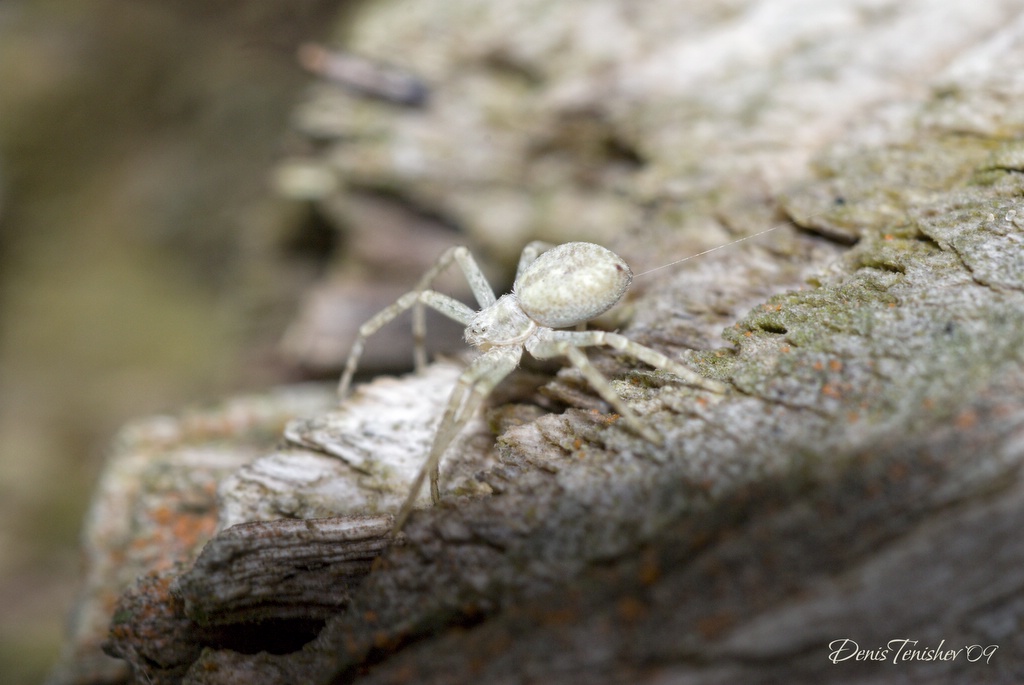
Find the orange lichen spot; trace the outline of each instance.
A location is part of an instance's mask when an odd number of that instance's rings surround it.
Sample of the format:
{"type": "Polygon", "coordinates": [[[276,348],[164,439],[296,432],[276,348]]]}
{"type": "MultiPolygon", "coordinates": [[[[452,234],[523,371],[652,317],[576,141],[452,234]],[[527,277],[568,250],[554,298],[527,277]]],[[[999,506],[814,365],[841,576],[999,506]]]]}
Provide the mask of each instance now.
{"type": "Polygon", "coordinates": [[[661,566],[657,555],[653,550],[648,550],[642,555],[638,576],[640,583],[645,586],[653,585],[661,576],[661,566]]]}
{"type": "Polygon", "coordinates": [[[735,623],[735,618],[730,612],[723,612],[714,614],[699,619],[696,626],[698,631],[704,639],[713,640],[719,638],[731,628],[735,623]]]}
{"type": "Polygon", "coordinates": [[[415,683],[418,679],[418,673],[412,665],[403,664],[394,671],[391,678],[391,682],[398,683],[415,683]]]}
{"type": "Polygon", "coordinates": [[[514,641],[512,637],[506,633],[500,633],[486,638],[482,644],[481,655],[492,658],[505,653],[509,650],[514,641]]]}
{"type": "Polygon", "coordinates": [[[386,631],[376,631],[373,636],[374,647],[379,650],[386,651],[394,651],[397,647],[399,643],[398,639],[390,634],[386,631]]]}
{"type": "Polygon", "coordinates": [[[141,535],[135,538],[130,542],[129,547],[130,551],[136,554],[144,551],[150,548],[159,537],[159,533],[163,531],[157,531],[157,535],[150,536],[148,535],[141,535]]]}
{"type": "Polygon", "coordinates": [[[576,438],[573,442],[573,448],[576,450],[580,450],[583,444],[583,442],[581,438],[576,438]]]}
{"type": "Polygon", "coordinates": [[[647,608],[643,602],[636,598],[631,596],[627,596],[620,599],[616,604],[616,610],[621,620],[628,623],[634,623],[640,620],[647,612],[647,608]]]}
{"type": "Polygon", "coordinates": [[[572,625],[578,618],[578,612],[574,609],[570,607],[564,607],[562,608],[544,611],[541,616],[541,620],[546,626],[558,627],[572,625]]]}
{"type": "Polygon", "coordinates": [[[865,486],[864,492],[865,498],[873,500],[879,498],[885,494],[885,488],[881,483],[873,482],[865,486]]]}
{"type": "Polygon", "coordinates": [[[350,633],[348,633],[343,636],[342,640],[345,650],[350,654],[355,654],[361,652],[363,646],[361,642],[355,638],[355,636],[350,633]]]}
{"type": "Polygon", "coordinates": [[[781,347],[781,352],[785,354],[789,354],[791,352],[791,348],[789,345],[785,345],[781,347]]]}
{"type": "Polygon", "coordinates": [[[908,473],[908,467],[904,464],[894,463],[887,466],[887,474],[891,481],[900,481],[905,479],[908,473]]]}
{"type": "Polygon", "coordinates": [[[955,418],[954,423],[957,428],[963,430],[973,428],[978,422],[978,413],[972,409],[966,409],[958,414],[955,418]]]}
{"type": "Polygon", "coordinates": [[[171,529],[174,538],[185,548],[192,548],[212,537],[216,528],[216,520],[213,516],[191,515],[180,515],[174,522],[171,529]]]}
{"type": "Polygon", "coordinates": [[[836,385],[832,383],[825,383],[821,389],[821,393],[826,396],[836,398],[840,397],[841,393],[840,389],[836,385]]]}
{"type": "Polygon", "coordinates": [[[893,241],[895,237],[891,234],[886,234],[882,237],[884,241],[893,241]]]}
{"type": "Polygon", "coordinates": [[[829,361],[829,369],[834,372],[840,372],[843,368],[843,362],[837,359],[833,359],[829,361]]]}
{"type": "Polygon", "coordinates": [[[151,574],[150,580],[152,583],[152,588],[160,594],[163,595],[170,595],[170,588],[174,579],[168,576],[156,576],[155,574],[151,574]]]}
{"type": "Polygon", "coordinates": [[[812,367],[815,371],[823,371],[824,369],[824,364],[820,360],[815,362],[814,363],[812,367]]]}
{"type": "Polygon", "coordinates": [[[752,337],[753,335],[752,331],[748,331],[750,330],[744,332],[744,336],[747,337],[752,337]]]}
{"type": "Polygon", "coordinates": [[[704,397],[700,397],[696,399],[696,403],[702,407],[706,407],[708,404],[708,400],[704,397]]]}
{"type": "Polygon", "coordinates": [[[113,614],[117,606],[120,596],[118,593],[108,590],[106,590],[101,593],[99,600],[99,604],[103,607],[105,612],[109,615],[113,614]]]}
{"type": "Polygon", "coordinates": [[[151,513],[151,517],[155,523],[161,526],[167,526],[171,524],[177,514],[168,506],[165,505],[154,508],[151,513]]]}
{"type": "Polygon", "coordinates": [[[480,606],[476,603],[470,602],[459,607],[459,610],[463,618],[469,621],[474,621],[481,617],[484,613],[480,606]]]}
{"type": "Polygon", "coordinates": [[[470,657],[466,667],[469,674],[475,678],[480,676],[492,661],[492,660],[478,654],[473,654],[470,657]]]}

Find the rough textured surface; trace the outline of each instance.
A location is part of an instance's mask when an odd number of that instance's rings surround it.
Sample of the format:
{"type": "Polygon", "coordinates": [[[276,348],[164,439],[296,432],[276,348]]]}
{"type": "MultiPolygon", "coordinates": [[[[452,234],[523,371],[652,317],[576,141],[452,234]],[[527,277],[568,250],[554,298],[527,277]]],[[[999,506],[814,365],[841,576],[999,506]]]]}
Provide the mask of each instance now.
{"type": "Polygon", "coordinates": [[[141,420],[122,429],[114,445],[83,530],[86,574],[78,603],[70,622],[70,636],[59,664],[51,674],[50,683],[118,682],[127,679],[126,665],[103,654],[100,646],[105,642],[119,596],[141,576],[148,576],[138,594],[150,597],[157,588],[169,586],[169,573],[186,569],[217,529],[218,514],[217,491],[219,483],[240,467],[256,459],[274,445],[288,421],[298,415],[323,412],[335,401],[331,392],[323,387],[310,386],[276,390],[263,396],[238,397],[213,408],[141,420]]]}
{"type": "MultiPolygon", "coordinates": [[[[619,425],[574,373],[565,370],[539,391],[512,383],[486,415],[497,435],[497,464],[487,466],[491,441],[470,439],[449,455],[451,462],[478,465],[479,490],[417,512],[358,585],[324,589],[315,617],[333,600],[339,607],[303,646],[281,644],[243,618],[232,629],[253,631],[244,645],[227,632],[209,636],[192,664],[194,641],[179,638],[182,594],[152,593],[137,621],[121,624],[138,681],[201,683],[590,682],[654,683],[809,682],[1017,682],[1024,678],[1024,544],[1015,532],[1024,510],[1024,259],[1024,176],[1020,162],[1024,123],[1012,103],[1024,97],[1021,3],[748,2],[689,7],[689,3],[392,2],[368,4],[351,29],[351,46],[419,69],[433,87],[427,109],[408,109],[326,94],[302,116],[339,138],[319,160],[350,187],[384,188],[477,230],[487,245],[564,223],[616,248],[638,273],[634,300],[617,314],[630,336],[663,349],[734,388],[719,401],[606,355],[592,355],[630,404],[667,439],[656,447],[619,425]],[[796,226],[680,266],[642,273],[681,256],[691,229],[709,228],[708,241],[764,229],[783,214],[796,226]],[[964,649],[956,659],[830,660],[842,639],[879,652],[904,637],[922,648],[964,649]],[[152,615],[165,616],[164,659],[151,652],[152,615]]],[[[288,437],[343,463],[361,489],[388,491],[359,455],[363,445],[401,446],[367,423],[341,430],[346,418],[378,406],[371,390],[332,416],[330,431],[306,421],[288,437]]],[[[192,606],[208,605],[235,581],[199,567],[187,576],[192,606]]],[[[447,383],[435,367],[426,377],[379,382],[410,398],[442,396],[447,383]]],[[[270,577],[307,554],[293,534],[282,538],[270,577]]],[[[325,483],[296,480],[290,499],[305,516],[302,502],[325,483]]],[[[236,528],[221,533],[208,552],[230,548],[236,528]]],[[[422,419],[409,434],[410,454],[422,449],[422,419]]],[[[281,520],[262,529],[286,532],[304,525],[281,520]]],[[[363,550],[373,536],[336,543],[363,550]]],[[[382,514],[395,504],[366,498],[382,514]]]]}
{"type": "Polygon", "coordinates": [[[173,592],[183,603],[183,614],[201,625],[227,625],[286,619],[323,619],[346,607],[349,601],[347,589],[368,573],[372,562],[390,542],[387,538],[391,522],[390,516],[298,520],[283,522],[252,522],[228,528],[203,550],[192,569],[177,579],[173,592]],[[323,593],[324,586],[333,589],[330,595],[323,593]]]}
{"type": "MultiPolygon", "coordinates": [[[[356,399],[333,411],[296,419],[287,425],[283,435],[291,446],[252,462],[223,483],[221,496],[221,523],[223,527],[246,521],[293,517],[306,518],[345,514],[375,514],[393,511],[403,502],[429,448],[451,389],[462,369],[452,362],[438,362],[419,375],[402,380],[384,377],[357,389],[356,399]]],[[[468,464],[454,459],[445,464],[443,488],[448,496],[478,492],[482,489],[475,481],[475,473],[491,464],[485,457],[494,439],[480,420],[471,421],[452,448],[457,451],[472,451],[482,458],[468,464]],[[477,446],[476,450],[466,450],[467,445],[477,446]]],[[[425,492],[420,495],[420,504],[429,504],[430,496],[425,492]]]]}

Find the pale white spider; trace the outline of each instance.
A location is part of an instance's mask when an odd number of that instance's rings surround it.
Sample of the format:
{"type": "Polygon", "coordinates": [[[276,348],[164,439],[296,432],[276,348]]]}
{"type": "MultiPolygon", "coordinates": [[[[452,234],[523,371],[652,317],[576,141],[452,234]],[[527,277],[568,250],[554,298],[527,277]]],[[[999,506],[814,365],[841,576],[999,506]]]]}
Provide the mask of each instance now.
{"type": "Polygon", "coordinates": [[[628,427],[647,439],[660,444],[662,437],[644,424],[616,393],[607,379],[588,360],[581,348],[605,345],[681,378],[685,383],[718,393],[725,392],[722,384],[706,378],[654,350],[613,332],[557,329],[578,327],[609,309],[621,299],[633,279],[630,268],[618,255],[599,245],[576,241],[547,249],[546,243],[532,242],[522,252],[512,293],[497,297],[466,247],[451,247],[420,280],[417,287],[361,325],[339,384],[339,396],[345,398],[367,338],[405,311],[412,308],[416,369],[425,366],[425,305],[464,325],[466,342],[483,351],[460,376],[451,395],[428,456],[412,484],[411,489],[395,521],[394,533],[401,529],[429,472],[433,503],[439,502],[439,463],[448,446],[470,419],[493,388],[518,366],[524,349],[539,360],[563,355],[578,369],[598,394],[620,414],[628,427]],[[454,261],[461,268],[481,309],[477,312],[454,298],[429,289],[431,282],[454,261]]]}

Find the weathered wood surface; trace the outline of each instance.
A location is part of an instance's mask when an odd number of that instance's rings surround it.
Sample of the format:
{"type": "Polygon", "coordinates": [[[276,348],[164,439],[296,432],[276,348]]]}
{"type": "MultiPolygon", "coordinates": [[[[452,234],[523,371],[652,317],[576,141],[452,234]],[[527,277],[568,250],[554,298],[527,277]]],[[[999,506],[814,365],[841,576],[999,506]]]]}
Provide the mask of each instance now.
{"type": "Polygon", "coordinates": [[[1024,545],[1017,526],[1024,517],[1024,106],[1024,5],[1019,2],[869,3],[845,2],[651,3],[395,2],[366,4],[350,30],[352,48],[419,71],[433,87],[427,107],[415,110],[324,93],[304,113],[303,124],[340,137],[319,162],[352,188],[382,188],[462,225],[496,253],[527,237],[586,237],[611,244],[642,272],[705,246],[791,218],[794,227],[638,278],[635,297],[617,314],[628,335],[677,355],[732,389],[720,400],[606,355],[592,355],[666,444],[653,446],[615,423],[574,374],[564,370],[538,391],[526,376],[494,398],[486,418],[498,441],[476,426],[450,455],[447,500],[413,515],[401,539],[388,546],[382,533],[429,435],[454,372],[441,364],[419,378],[377,381],[340,409],[291,424],[287,444],[220,480],[221,525],[284,519],[222,530],[190,571],[194,553],[124,595],[108,649],[129,662],[135,682],[199,683],[392,682],[446,683],[1019,682],[1024,678],[1024,545]],[[232,565],[262,555],[260,577],[339,578],[320,587],[301,578],[302,601],[246,608],[266,587],[240,591],[232,565]],[[905,638],[920,648],[962,649],[955,659],[899,660],[894,646],[883,661],[829,660],[846,639],[873,651],[905,638]],[[325,554],[314,564],[300,534],[308,524],[325,554]],[[343,532],[374,516],[367,536],[343,532]],[[298,618],[293,640],[282,639],[281,626],[298,618]],[[349,547],[363,561],[346,568],[349,547]],[[256,529],[251,550],[238,544],[256,529]]]}
{"type": "MultiPolygon", "coordinates": [[[[102,648],[115,616],[119,596],[142,576],[159,576],[182,571],[193,562],[203,546],[218,529],[217,485],[237,470],[265,454],[278,439],[288,421],[296,416],[327,410],[334,401],[330,392],[318,386],[276,389],[261,396],[236,397],[208,410],[184,410],[180,415],[149,417],[124,427],[116,439],[83,528],[85,573],[79,600],[69,621],[69,639],[59,664],[50,675],[50,682],[117,683],[127,679],[126,664],[103,654],[102,648]]],[[[149,590],[158,585],[142,581],[149,590]]]]}

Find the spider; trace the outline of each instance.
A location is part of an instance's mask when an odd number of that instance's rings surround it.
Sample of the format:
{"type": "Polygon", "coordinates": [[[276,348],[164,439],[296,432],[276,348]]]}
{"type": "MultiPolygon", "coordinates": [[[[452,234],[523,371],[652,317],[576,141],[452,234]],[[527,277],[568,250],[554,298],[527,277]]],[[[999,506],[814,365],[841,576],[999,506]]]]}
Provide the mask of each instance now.
{"type": "Polygon", "coordinates": [[[474,415],[491,391],[519,365],[524,349],[539,360],[564,355],[598,393],[622,417],[628,427],[647,440],[660,444],[662,437],[643,424],[581,350],[589,346],[607,346],[681,378],[684,383],[721,394],[725,389],[721,383],[704,377],[656,351],[613,332],[581,330],[584,324],[618,303],[630,285],[633,274],[624,260],[607,248],[588,242],[571,242],[552,247],[538,240],[527,245],[521,255],[512,292],[497,298],[466,246],[450,247],[424,275],[415,288],[360,326],[339,384],[339,397],[345,398],[367,339],[402,313],[412,308],[416,370],[425,367],[425,307],[431,308],[465,326],[464,340],[481,351],[459,378],[450,397],[431,448],[394,523],[393,534],[401,530],[429,472],[433,503],[439,503],[439,463],[448,446],[474,415]],[[430,289],[433,280],[454,262],[460,267],[480,307],[478,311],[451,297],[430,289]]]}

